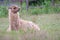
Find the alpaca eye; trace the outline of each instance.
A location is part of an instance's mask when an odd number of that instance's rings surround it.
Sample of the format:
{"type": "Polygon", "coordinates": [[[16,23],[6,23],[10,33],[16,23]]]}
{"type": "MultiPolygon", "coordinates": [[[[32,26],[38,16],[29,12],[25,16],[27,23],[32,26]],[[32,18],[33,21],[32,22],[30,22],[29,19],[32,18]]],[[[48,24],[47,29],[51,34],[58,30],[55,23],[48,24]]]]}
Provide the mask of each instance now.
{"type": "Polygon", "coordinates": [[[12,8],[15,9],[16,9],[16,7],[12,8]]]}

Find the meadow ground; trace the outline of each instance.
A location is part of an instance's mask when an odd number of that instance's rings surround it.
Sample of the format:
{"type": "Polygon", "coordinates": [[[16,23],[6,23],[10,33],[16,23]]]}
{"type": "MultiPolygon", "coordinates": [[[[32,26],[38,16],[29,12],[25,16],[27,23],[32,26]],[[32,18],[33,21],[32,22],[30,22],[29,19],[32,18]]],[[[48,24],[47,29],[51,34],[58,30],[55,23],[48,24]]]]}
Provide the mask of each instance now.
{"type": "Polygon", "coordinates": [[[8,22],[8,18],[0,18],[0,32],[1,30],[0,35],[0,40],[60,40],[60,14],[49,14],[35,15],[31,15],[25,14],[27,15],[22,15],[20,16],[21,18],[26,20],[30,20],[39,25],[39,26],[41,30],[40,32],[25,32],[27,33],[19,32],[20,33],[12,32],[8,33],[4,31],[7,29],[7,28],[9,24],[8,22]],[[2,31],[3,31],[3,32],[2,33],[2,31]]]}

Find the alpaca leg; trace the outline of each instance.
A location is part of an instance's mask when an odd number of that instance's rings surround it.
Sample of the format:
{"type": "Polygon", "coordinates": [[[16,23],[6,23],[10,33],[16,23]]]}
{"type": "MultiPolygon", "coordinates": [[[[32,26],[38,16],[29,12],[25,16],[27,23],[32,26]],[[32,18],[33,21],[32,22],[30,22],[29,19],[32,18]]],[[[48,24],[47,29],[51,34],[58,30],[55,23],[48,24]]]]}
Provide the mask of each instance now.
{"type": "Polygon", "coordinates": [[[11,31],[11,29],[10,24],[7,30],[7,32],[11,31]]]}

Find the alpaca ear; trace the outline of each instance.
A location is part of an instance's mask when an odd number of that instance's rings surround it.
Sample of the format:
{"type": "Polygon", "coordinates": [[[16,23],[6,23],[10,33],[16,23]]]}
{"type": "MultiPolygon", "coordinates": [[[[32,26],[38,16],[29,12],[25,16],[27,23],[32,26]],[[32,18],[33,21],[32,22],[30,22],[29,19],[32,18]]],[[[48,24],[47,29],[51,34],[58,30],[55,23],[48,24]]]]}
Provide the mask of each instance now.
{"type": "Polygon", "coordinates": [[[8,9],[13,9],[10,7],[8,7],[8,9]]]}
{"type": "Polygon", "coordinates": [[[18,9],[19,12],[20,8],[20,6],[18,9]]]}
{"type": "Polygon", "coordinates": [[[19,9],[20,11],[20,6],[19,9]]]}

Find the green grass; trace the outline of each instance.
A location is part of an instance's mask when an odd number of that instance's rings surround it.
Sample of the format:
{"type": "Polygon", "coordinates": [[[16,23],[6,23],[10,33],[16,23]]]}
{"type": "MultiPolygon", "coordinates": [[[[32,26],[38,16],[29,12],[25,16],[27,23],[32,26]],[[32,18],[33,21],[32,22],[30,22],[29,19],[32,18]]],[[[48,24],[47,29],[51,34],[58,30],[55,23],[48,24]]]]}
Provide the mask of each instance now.
{"type": "Polygon", "coordinates": [[[6,33],[6,31],[5,31],[7,28],[9,24],[8,22],[8,18],[0,18],[0,30],[3,32],[0,32],[0,40],[60,40],[60,14],[48,14],[36,15],[24,14],[26,15],[20,14],[20,17],[25,20],[29,20],[34,22],[34,23],[38,24],[41,29],[41,31],[39,32],[32,32],[34,33],[30,32],[25,32],[27,33],[22,32],[22,31],[18,33],[14,32],[6,33]]]}

